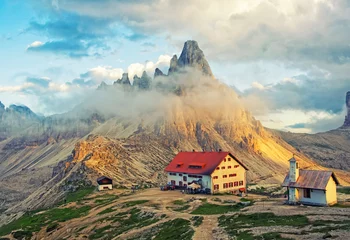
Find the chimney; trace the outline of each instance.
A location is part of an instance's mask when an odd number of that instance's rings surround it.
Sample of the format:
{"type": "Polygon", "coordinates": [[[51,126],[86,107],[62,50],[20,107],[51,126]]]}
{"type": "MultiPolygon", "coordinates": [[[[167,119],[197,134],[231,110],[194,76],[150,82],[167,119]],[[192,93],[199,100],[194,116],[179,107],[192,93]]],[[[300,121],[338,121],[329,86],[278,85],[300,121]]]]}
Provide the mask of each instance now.
{"type": "Polygon", "coordinates": [[[295,158],[293,153],[293,157],[289,160],[290,164],[289,176],[290,182],[296,182],[299,176],[299,165],[297,160],[295,158]]]}
{"type": "Polygon", "coordinates": [[[194,148],[192,151],[193,152],[195,152],[194,148]]]}
{"type": "Polygon", "coordinates": [[[219,152],[222,152],[222,149],[219,149],[219,152]]]}

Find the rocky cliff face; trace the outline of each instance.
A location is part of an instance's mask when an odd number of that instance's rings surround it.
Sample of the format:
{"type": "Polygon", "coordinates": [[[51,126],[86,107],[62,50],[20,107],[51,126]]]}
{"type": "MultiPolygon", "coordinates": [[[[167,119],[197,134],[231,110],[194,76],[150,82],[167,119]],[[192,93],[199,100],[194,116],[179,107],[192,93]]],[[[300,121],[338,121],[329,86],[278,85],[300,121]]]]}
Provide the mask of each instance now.
{"type": "Polygon", "coordinates": [[[345,101],[347,109],[347,116],[345,116],[345,120],[344,125],[346,127],[350,127],[350,90],[348,93],[347,91],[346,97],[346,101],[345,101]]]}

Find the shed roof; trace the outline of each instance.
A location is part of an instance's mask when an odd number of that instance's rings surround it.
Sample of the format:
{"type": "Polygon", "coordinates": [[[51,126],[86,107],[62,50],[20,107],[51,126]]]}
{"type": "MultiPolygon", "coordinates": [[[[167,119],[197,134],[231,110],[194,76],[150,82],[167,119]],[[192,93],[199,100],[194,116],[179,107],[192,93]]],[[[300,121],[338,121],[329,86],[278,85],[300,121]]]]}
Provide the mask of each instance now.
{"type": "Polygon", "coordinates": [[[179,152],[175,157],[169,164],[165,169],[165,171],[170,172],[178,172],[192,174],[210,175],[227,155],[229,155],[236,161],[244,168],[247,170],[249,169],[239,160],[229,152],[179,152]],[[192,168],[189,166],[197,166],[200,168],[192,168]]]}
{"type": "Polygon", "coordinates": [[[335,175],[332,171],[331,171],[309,170],[299,170],[299,176],[296,182],[291,182],[289,178],[289,174],[285,177],[284,181],[281,185],[285,187],[300,188],[307,188],[314,189],[325,190],[330,178],[332,177],[338,186],[339,183],[335,175]]]}
{"type": "Polygon", "coordinates": [[[111,178],[104,176],[102,176],[98,178],[97,177],[97,181],[99,181],[104,179],[113,180],[111,178]]]}

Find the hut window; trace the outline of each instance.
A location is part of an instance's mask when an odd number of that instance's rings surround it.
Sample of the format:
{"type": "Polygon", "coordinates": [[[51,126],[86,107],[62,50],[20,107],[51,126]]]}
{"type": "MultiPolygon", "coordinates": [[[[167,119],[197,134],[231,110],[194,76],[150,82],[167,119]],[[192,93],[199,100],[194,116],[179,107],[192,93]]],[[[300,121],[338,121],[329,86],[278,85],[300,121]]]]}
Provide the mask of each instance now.
{"type": "Polygon", "coordinates": [[[228,169],[231,169],[231,166],[228,166],[228,169]]]}
{"type": "Polygon", "coordinates": [[[219,170],[220,168],[221,167],[217,167],[216,170],[219,170]]]}
{"type": "Polygon", "coordinates": [[[236,174],[229,174],[229,177],[236,177],[236,174]]]}
{"type": "Polygon", "coordinates": [[[214,185],[214,190],[219,190],[219,185],[217,184],[214,185]]]}
{"type": "Polygon", "coordinates": [[[174,173],[169,173],[169,175],[176,176],[178,174],[174,173]]]}
{"type": "Polygon", "coordinates": [[[228,158],[228,161],[231,161],[231,158],[228,158]]]}
{"type": "Polygon", "coordinates": [[[234,186],[238,186],[238,181],[235,181],[234,184],[234,186]]]}
{"type": "Polygon", "coordinates": [[[311,190],[309,189],[305,189],[303,190],[304,192],[304,198],[311,198],[311,190]]]}
{"type": "Polygon", "coordinates": [[[225,169],[225,166],[224,166],[222,167],[221,168],[221,169],[225,169]]]}
{"type": "Polygon", "coordinates": [[[218,176],[213,176],[213,179],[218,179],[218,176]]]}
{"type": "Polygon", "coordinates": [[[235,165],[234,168],[238,168],[239,166],[240,165],[235,165]]]}
{"type": "Polygon", "coordinates": [[[227,178],[227,175],[223,175],[223,178],[227,178]]]}
{"type": "Polygon", "coordinates": [[[224,183],[223,186],[224,190],[226,188],[228,188],[228,183],[224,183]]]}
{"type": "Polygon", "coordinates": [[[187,181],[187,176],[183,176],[183,181],[187,182],[185,181],[187,181]]]}
{"type": "Polygon", "coordinates": [[[233,187],[233,182],[230,182],[229,185],[230,188],[233,187]]]}
{"type": "Polygon", "coordinates": [[[242,186],[243,185],[243,181],[239,181],[239,186],[242,186]]]}

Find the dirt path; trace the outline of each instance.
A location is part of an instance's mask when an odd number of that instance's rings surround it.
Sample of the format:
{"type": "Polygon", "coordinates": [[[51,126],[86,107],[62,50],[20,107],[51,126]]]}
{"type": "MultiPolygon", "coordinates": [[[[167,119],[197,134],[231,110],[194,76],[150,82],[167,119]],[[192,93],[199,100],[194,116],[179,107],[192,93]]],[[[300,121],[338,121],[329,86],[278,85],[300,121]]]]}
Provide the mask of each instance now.
{"type": "Polygon", "coordinates": [[[213,230],[216,228],[218,224],[217,219],[219,217],[215,216],[204,216],[204,218],[202,224],[197,228],[193,237],[193,240],[210,240],[215,239],[213,234],[213,230]]]}

